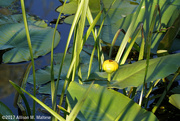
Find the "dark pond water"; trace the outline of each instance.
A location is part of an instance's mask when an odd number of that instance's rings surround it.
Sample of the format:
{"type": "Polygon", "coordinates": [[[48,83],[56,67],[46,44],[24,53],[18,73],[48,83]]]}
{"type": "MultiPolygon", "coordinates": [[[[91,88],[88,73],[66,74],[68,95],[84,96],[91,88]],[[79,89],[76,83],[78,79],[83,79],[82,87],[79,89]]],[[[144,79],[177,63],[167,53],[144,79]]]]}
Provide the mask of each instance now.
{"type": "MultiPolygon", "coordinates": [[[[0,64],[0,101],[2,102],[9,107],[12,111],[14,115],[18,115],[18,111],[17,108],[14,107],[14,103],[16,95],[15,92],[16,92],[14,88],[10,85],[9,80],[11,80],[18,84],[20,84],[27,66],[29,62],[22,62],[24,63],[12,64],[0,64]]],[[[46,21],[50,26],[54,27],[54,24],[50,24],[50,22],[57,18],[59,14],[59,13],[55,11],[56,8],[62,4],[58,1],[60,0],[25,0],[25,2],[26,10],[28,14],[37,16],[46,21]]],[[[54,53],[56,53],[63,52],[65,47],[67,36],[68,38],[69,31],[71,26],[66,24],[59,24],[58,29],[61,35],[61,39],[60,42],[56,48],[55,47],[54,53]]],[[[42,68],[45,66],[50,65],[50,53],[45,56],[39,58],[35,60],[35,65],[36,69],[42,68]]],[[[43,99],[50,98],[48,95],[46,96],[39,95],[39,97],[43,99]]],[[[19,9],[18,11],[21,12],[20,3],[21,2],[16,2],[17,5],[19,9]]],[[[32,91],[32,85],[27,85],[27,89],[32,91]]],[[[26,96],[28,100],[31,104],[32,103],[32,99],[27,96],[26,96]]],[[[38,110],[41,110],[41,108],[38,108],[38,110]]],[[[39,111],[42,112],[44,111],[39,111]]]]}

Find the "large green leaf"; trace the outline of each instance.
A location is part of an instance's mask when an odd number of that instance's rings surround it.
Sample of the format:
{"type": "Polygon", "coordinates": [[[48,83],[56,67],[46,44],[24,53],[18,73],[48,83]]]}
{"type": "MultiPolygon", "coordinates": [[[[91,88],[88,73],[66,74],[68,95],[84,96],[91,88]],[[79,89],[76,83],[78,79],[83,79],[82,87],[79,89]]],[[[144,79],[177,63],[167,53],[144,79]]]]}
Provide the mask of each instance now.
{"type": "MultiPolygon", "coordinates": [[[[105,16],[105,15],[108,10],[109,9],[109,11],[104,23],[104,25],[108,25],[114,23],[125,16],[134,12],[138,6],[138,2],[139,0],[134,1],[120,0],[116,0],[116,1],[110,9],[109,8],[113,0],[90,0],[89,2],[89,6],[92,14],[94,18],[102,9],[101,8],[105,9],[104,10],[103,16],[105,16]]],[[[64,15],[65,14],[75,14],[77,9],[78,3],[78,1],[76,0],[71,0],[70,2],[65,5],[65,9],[63,11],[64,15]]],[[[74,16],[73,15],[71,16],[66,18],[65,21],[67,23],[71,24],[74,18],[74,16]]],[[[62,6],[61,6],[57,8],[57,12],[58,11],[60,12],[62,8],[62,6]]],[[[102,23],[100,22],[98,22],[98,25],[102,23]]]]}
{"type": "Polygon", "coordinates": [[[75,119],[77,116],[85,101],[88,96],[91,89],[93,85],[93,82],[92,82],[88,89],[87,89],[83,95],[78,101],[72,110],[70,114],[67,118],[66,120],[70,121],[75,119]]]}
{"type": "MultiPolygon", "coordinates": [[[[128,87],[137,87],[143,84],[144,82],[144,78],[146,66],[146,60],[140,60],[142,61],[135,62],[132,64],[128,64],[120,66],[118,70],[114,73],[112,75],[113,79],[112,77],[111,85],[108,85],[109,87],[114,88],[114,87],[117,88],[122,89],[128,87]]],[[[169,55],[153,59],[150,59],[149,64],[148,73],[146,82],[149,82],[154,81],[158,79],[164,78],[171,74],[172,74],[177,70],[180,65],[180,53],[178,54],[169,55]]],[[[90,84],[88,83],[92,81],[93,80],[95,80],[95,83],[102,85],[107,85],[107,79],[108,76],[106,72],[93,72],[95,73],[91,73],[87,81],[86,79],[84,83],[90,84]]]]}
{"type": "Polygon", "coordinates": [[[6,121],[7,120],[8,121],[13,121],[11,120],[16,121],[17,121],[16,118],[16,117],[12,112],[5,104],[0,101],[0,120],[3,121],[1,120],[6,121]],[[4,116],[4,117],[3,118],[3,116],[4,116]],[[6,119],[6,118],[7,118],[8,119],[6,119]]]}
{"type": "Polygon", "coordinates": [[[179,103],[180,99],[180,94],[174,94],[169,97],[169,102],[173,105],[179,109],[180,109],[180,101],[179,103]]]}
{"type": "MultiPolygon", "coordinates": [[[[113,87],[121,88],[132,87],[132,86],[134,87],[141,86],[139,85],[143,84],[145,71],[146,67],[146,60],[141,60],[143,61],[139,61],[132,64],[128,64],[120,67],[115,74],[112,80],[111,85],[113,87]]],[[[146,82],[149,82],[166,77],[176,71],[180,65],[180,53],[176,54],[174,54],[161,57],[149,60],[149,66],[148,71],[147,78],[146,82]]]]}
{"type": "MultiPolygon", "coordinates": [[[[154,114],[143,109],[137,104],[132,100],[120,93],[110,89],[94,84],[90,91],[88,96],[85,101],[77,117],[81,120],[92,121],[97,121],[101,120],[106,121],[124,120],[129,121],[133,121],[137,120],[138,121],[142,120],[149,121],[153,121],[157,120],[157,119],[154,114]]],[[[75,82],[71,82],[68,88],[67,99],[67,101],[71,108],[72,108],[76,105],[77,101],[81,98],[88,87],[88,85],[81,85],[75,82]]]]}
{"type": "MultiPolygon", "coordinates": [[[[6,16],[1,16],[0,23],[0,31],[1,29],[0,36],[0,50],[3,50],[8,49],[8,51],[3,54],[3,62],[7,63],[10,62],[15,62],[28,61],[31,59],[25,31],[24,24],[22,20],[22,15],[13,15],[8,17],[6,16]]],[[[30,34],[33,51],[34,58],[36,58],[40,56],[42,56],[50,52],[51,46],[51,42],[54,30],[53,28],[47,26],[47,24],[42,20],[38,20],[36,21],[34,17],[28,17],[28,21],[30,34]]],[[[60,35],[56,30],[56,35],[54,47],[55,45],[56,47],[60,40],[60,35]]]]}

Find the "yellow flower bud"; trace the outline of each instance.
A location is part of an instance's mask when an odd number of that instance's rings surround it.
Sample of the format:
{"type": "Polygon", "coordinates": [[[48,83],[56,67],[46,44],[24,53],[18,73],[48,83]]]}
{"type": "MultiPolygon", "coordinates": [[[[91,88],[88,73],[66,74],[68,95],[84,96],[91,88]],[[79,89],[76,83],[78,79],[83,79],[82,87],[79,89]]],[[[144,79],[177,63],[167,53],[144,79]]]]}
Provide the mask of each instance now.
{"type": "Polygon", "coordinates": [[[118,63],[116,61],[112,60],[106,60],[105,62],[104,60],[103,66],[103,70],[104,70],[108,73],[110,74],[111,73],[117,70],[118,68],[118,63]]]}

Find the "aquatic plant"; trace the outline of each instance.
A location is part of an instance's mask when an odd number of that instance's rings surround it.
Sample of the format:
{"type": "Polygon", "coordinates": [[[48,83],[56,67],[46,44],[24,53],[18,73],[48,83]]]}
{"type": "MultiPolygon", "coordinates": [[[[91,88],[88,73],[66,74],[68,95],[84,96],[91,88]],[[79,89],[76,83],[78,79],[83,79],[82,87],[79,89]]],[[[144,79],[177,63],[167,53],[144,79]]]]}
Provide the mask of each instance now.
{"type": "MultiPolygon", "coordinates": [[[[92,0],[75,0],[69,1],[66,5],[66,0],[65,0],[63,5],[57,9],[60,13],[56,24],[56,29],[58,24],[61,17],[61,12],[65,14],[70,14],[69,17],[74,21],[66,20],[64,21],[72,23],[64,53],[58,54],[53,54],[54,42],[54,38],[57,37],[55,28],[53,36],[51,51],[51,66],[45,68],[40,70],[34,71],[34,76],[29,77],[28,82],[34,84],[34,88],[38,87],[47,89],[43,84],[49,82],[50,91],[52,102],[52,109],[27,91],[11,81],[10,82],[22,97],[26,105],[28,116],[31,112],[23,92],[27,94],[35,101],[45,108],[52,116],[52,120],[89,120],[87,121],[96,120],[143,120],[150,121],[158,120],[156,116],[154,115],[171,86],[178,76],[180,72],[180,54],[170,54],[170,48],[174,45],[172,44],[165,46],[166,42],[173,43],[169,41],[173,41],[179,31],[178,26],[174,26],[179,23],[179,15],[173,11],[179,11],[179,4],[177,0],[173,1],[168,1],[158,0],[160,1],[143,0],[139,2],[133,2],[130,6],[135,5],[134,9],[127,14],[117,19],[113,18],[117,16],[116,12],[120,12],[118,5],[122,4],[126,5],[128,2],[112,0],[114,1],[106,0],[95,2],[92,0]],[[147,111],[147,106],[150,99],[150,95],[155,86],[160,82],[164,83],[165,78],[169,78],[169,82],[167,88],[164,89],[160,98],[153,97],[159,100],[152,109],[151,111],[147,111]],[[128,57],[133,50],[139,53],[138,58],[132,61],[133,57],[128,57]],[[58,106],[56,108],[56,99],[58,94],[61,95],[58,106]],[[65,96],[67,104],[67,107],[62,107],[62,103],[65,96]],[[111,55],[116,45],[118,48],[114,57],[111,55]],[[72,37],[73,37],[73,46],[69,48],[69,44],[72,37]],[[108,62],[113,64],[110,69],[106,65],[108,62]],[[154,58],[150,55],[155,54],[161,57],[154,58]],[[59,114],[61,109],[64,113],[64,117],[59,114]],[[172,27],[176,34],[171,35],[172,27]],[[107,53],[103,48],[110,48],[107,53]],[[174,74],[172,80],[168,75],[174,74]],[[53,66],[53,61],[58,62],[53,66]],[[72,6],[76,6],[72,10],[70,9],[72,6]],[[83,30],[88,26],[87,31],[83,30]],[[93,7],[93,3],[98,6],[93,7]],[[121,34],[121,30],[125,35],[121,34]],[[33,81],[37,79],[37,83],[33,81]],[[123,90],[123,94],[119,92],[123,90]],[[138,96],[138,100],[134,99],[138,96]],[[164,38],[168,36],[171,38],[164,38]],[[140,91],[140,97],[138,95],[140,91]]],[[[179,108],[179,104],[175,104],[179,98],[179,94],[170,96],[170,102],[178,108],[179,108]]],[[[29,76],[27,72],[25,76],[29,76]]],[[[23,0],[20,1],[23,5],[23,0]]],[[[30,57],[33,61],[33,56],[30,57]]]]}

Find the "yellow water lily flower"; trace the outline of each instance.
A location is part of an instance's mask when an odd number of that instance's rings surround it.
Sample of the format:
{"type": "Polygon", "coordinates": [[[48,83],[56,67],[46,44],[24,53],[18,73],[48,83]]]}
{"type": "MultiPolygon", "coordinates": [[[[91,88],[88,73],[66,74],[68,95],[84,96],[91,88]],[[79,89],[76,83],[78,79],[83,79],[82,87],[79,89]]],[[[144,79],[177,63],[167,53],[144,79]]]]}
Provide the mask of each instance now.
{"type": "Polygon", "coordinates": [[[105,62],[104,60],[103,66],[103,70],[110,74],[111,73],[117,70],[118,68],[118,63],[116,61],[112,60],[106,60],[105,62]]]}

